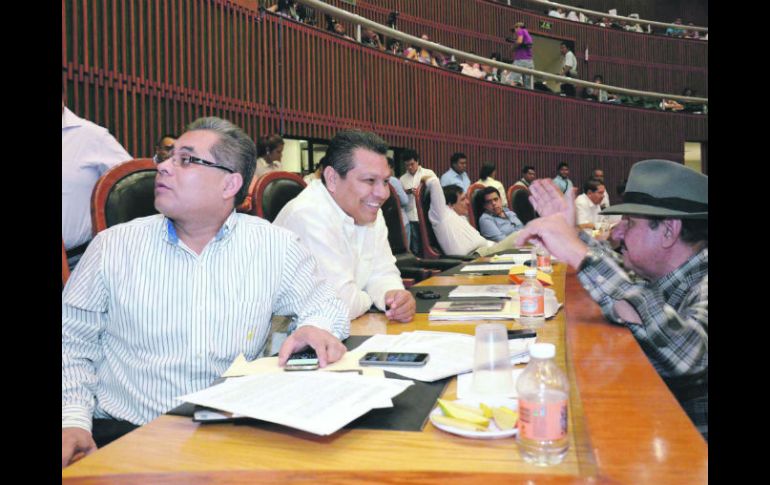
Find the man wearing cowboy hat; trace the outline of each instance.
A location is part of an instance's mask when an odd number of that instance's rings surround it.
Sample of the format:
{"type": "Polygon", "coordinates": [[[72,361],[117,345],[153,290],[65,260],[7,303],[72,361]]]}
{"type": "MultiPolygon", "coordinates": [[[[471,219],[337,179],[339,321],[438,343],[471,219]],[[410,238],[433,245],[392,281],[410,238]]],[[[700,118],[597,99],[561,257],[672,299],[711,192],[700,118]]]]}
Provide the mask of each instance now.
{"type": "Polygon", "coordinates": [[[609,320],[628,327],[656,369],[703,436],[708,437],[708,177],[680,164],[662,160],[645,160],[635,164],[631,169],[622,203],[603,210],[602,215],[618,214],[624,216],[611,235],[619,243],[622,258],[605,243],[595,240],[575,227],[574,195],[565,197],[550,179],[536,180],[530,188],[533,205],[543,217],[532,221],[520,232],[517,244],[539,242],[558,258],[578,270],[578,278],[609,320]]]}

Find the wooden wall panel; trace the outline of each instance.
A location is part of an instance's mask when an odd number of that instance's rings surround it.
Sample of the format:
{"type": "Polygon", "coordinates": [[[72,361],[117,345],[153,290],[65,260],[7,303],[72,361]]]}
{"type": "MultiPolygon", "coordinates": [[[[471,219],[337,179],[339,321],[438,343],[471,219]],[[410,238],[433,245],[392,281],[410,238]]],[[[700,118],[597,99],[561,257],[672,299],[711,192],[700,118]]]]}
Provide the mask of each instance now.
{"type": "Polygon", "coordinates": [[[105,125],[135,158],[151,156],[156,139],[166,131],[179,132],[198,116],[218,116],[232,120],[254,138],[275,131],[290,136],[329,139],[340,129],[356,127],[377,132],[393,146],[419,150],[424,165],[440,173],[447,169],[452,152],[461,151],[468,155],[470,177],[476,178],[482,162],[492,161],[498,164],[498,177],[506,186],[514,183],[524,164],[534,165],[539,174],[553,176],[558,162],[570,162],[573,180],[579,185],[596,165],[605,170],[611,194],[634,162],[650,157],[683,161],[684,141],[707,141],[708,116],[676,114],[593,103],[489,83],[396,57],[271,14],[261,17],[253,10],[221,0],[160,0],[150,3],[139,0],[63,0],[62,72],[66,82],[65,103],[79,115],[105,125]]]}

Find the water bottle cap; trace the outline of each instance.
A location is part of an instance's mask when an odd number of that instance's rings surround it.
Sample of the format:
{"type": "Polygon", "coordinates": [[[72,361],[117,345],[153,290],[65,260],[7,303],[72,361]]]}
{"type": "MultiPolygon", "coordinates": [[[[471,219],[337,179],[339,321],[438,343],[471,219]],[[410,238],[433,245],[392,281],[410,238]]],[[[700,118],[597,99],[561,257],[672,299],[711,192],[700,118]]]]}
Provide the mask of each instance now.
{"type": "Polygon", "coordinates": [[[531,357],[541,359],[547,359],[555,357],[555,345],[550,343],[535,343],[530,346],[529,352],[531,357]]]}
{"type": "Polygon", "coordinates": [[[537,275],[537,269],[535,268],[529,268],[524,271],[525,277],[536,277],[537,275]]]}

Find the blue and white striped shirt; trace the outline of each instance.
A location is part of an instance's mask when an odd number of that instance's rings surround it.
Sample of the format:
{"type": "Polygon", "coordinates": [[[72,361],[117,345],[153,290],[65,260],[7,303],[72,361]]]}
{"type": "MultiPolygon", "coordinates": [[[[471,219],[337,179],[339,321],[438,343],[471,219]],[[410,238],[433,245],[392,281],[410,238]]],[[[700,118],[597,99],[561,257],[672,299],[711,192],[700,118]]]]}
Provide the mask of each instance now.
{"type": "Polygon", "coordinates": [[[233,212],[215,237],[198,256],[178,239],[170,221],[162,215],[147,216],[111,228],[96,235],[62,292],[62,427],[74,426],[90,430],[92,417],[119,419],[142,425],[179,404],[174,397],[206,388],[242,351],[250,361],[260,355],[269,333],[272,314],[294,316],[299,325],[313,325],[327,330],[342,340],[349,334],[348,310],[327,284],[318,282],[314,276],[316,262],[294,234],[258,218],[233,212]]]}

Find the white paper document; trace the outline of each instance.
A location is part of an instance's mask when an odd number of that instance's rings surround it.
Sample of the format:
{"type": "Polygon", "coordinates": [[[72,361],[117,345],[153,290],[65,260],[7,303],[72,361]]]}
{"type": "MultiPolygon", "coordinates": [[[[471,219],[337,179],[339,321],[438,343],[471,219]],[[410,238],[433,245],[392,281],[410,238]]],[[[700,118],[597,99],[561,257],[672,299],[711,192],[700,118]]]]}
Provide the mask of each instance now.
{"type": "Polygon", "coordinates": [[[197,392],[177,397],[176,399],[232,413],[279,424],[324,436],[334,433],[350,422],[396,396],[414,383],[408,380],[375,378],[344,373],[322,372],[285,372],[281,373],[268,373],[229,379],[225,382],[197,392]]]}
{"type": "Polygon", "coordinates": [[[531,254],[527,253],[521,254],[509,254],[495,255],[490,257],[490,262],[495,263],[507,263],[522,264],[533,259],[531,254]]]}
{"type": "MultiPolygon", "coordinates": [[[[471,335],[448,332],[415,331],[394,335],[374,335],[354,350],[372,352],[413,352],[428,353],[430,357],[427,363],[421,367],[378,366],[380,368],[408,378],[426,382],[431,382],[444,378],[467,372],[473,369],[475,337],[471,335]]],[[[516,357],[516,362],[522,362],[529,358],[528,353],[529,345],[534,342],[535,338],[515,339],[509,341],[509,347],[511,355],[516,357]]]]}

